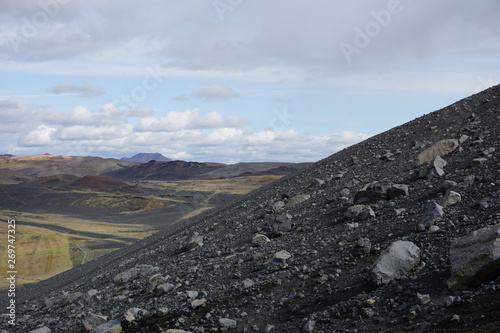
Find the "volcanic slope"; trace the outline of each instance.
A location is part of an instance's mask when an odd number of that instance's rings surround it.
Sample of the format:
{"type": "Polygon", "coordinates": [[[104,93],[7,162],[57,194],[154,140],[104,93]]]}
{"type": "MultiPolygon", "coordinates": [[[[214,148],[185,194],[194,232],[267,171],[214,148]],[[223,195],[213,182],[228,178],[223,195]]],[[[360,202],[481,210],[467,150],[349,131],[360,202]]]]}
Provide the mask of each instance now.
{"type": "Polygon", "coordinates": [[[448,290],[446,283],[451,275],[450,249],[457,238],[469,235],[476,230],[500,224],[500,146],[500,86],[496,86],[343,150],[301,171],[255,191],[226,207],[206,213],[158,233],[128,247],[83,265],[18,293],[17,325],[8,332],[25,332],[46,326],[54,332],[84,332],[97,327],[99,332],[208,332],[214,331],[253,332],[499,332],[500,283],[498,264],[481,267],[488,278],[476,286],[466,286],[464,290],[448,290]],[[399,275],[387,274],[379,286],[373,278],[374,264],[394,247],[412,244],[399,254],[409,266],[395,260],[399,275]]]}

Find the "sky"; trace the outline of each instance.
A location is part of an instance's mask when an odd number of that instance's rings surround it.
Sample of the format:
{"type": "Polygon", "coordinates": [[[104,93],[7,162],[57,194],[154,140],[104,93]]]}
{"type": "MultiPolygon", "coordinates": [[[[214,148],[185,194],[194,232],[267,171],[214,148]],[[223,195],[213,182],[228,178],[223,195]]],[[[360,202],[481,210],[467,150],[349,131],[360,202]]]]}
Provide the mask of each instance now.
{"type": "Polygon", "coordinates": [[[500,82],[500,2],[493,0],[472,1],[466,0],[372,0],[368,1],[296,0],[151,0],[145,1],[123,0],[0,0],[0,154],[28,155],[45,153],[75,156],[128,157],[140,152],[158,152],[172,159],[226,163],[267,161],[314,162],[365,139],[450,104],[500,82]]]}

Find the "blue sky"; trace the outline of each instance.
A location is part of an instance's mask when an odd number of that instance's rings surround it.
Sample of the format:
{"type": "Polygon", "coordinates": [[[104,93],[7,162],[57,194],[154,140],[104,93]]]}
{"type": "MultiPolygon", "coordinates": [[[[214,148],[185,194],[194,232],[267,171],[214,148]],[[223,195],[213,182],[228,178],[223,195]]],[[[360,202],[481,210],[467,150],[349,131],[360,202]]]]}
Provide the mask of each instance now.
{"type": "Polygon", "coordinates": [[[351,2],[320,0],[304,1],[194,0],[190,1],[154,0],[145,2],[100,0],[74,1],[62,0],[12,1],[0,2],[0,152],[18,155],[47,153],[67,155],[88,155],[119,158],[141,152],[159,152],[170,158],[231,163],[243,161],[316,161],[357,142],[450,104],[500,82],[500,20],[500,4],[496,1],[426,1],[396,0],[351,2]]]}

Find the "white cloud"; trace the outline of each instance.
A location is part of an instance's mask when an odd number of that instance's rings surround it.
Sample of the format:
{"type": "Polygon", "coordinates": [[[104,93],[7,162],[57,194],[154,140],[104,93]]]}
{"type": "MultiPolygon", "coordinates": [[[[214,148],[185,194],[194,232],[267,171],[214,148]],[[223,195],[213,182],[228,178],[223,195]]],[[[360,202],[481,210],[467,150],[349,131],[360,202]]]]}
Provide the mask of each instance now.
{"type": "Polygon", "coordinates": [[[101,140],[119,139],[124,138],[132,133],[132,126],[122,124],[113,126],[106,125],[97,127],[95,126],[85,126],[79,125],[59,128],[53,135],[53,137],[59,140],[66,141],[80,141],[85,140],[94,141],[101,140]]]}
{"type": "MultiPolygon", "coordinates": [[[[31,105],[31,109],[26,109],[24,115],[9,118],[11,126],[16,122],[25,129],[15,134],[4,132],[0,133],[0,141],[6,149],[13,149],[4,153],[29,154],[44,152],[66,155],[88,155],[114,157],[120,157],[143,151],[159,151],[170,158],[231,163],[245,161],[316,161],[350,145],[365,139],[366,135],[348,131],[330,135],[318,136],[298,132],[292,129],[279,131],[266,130],[252,131],[241,128],[242,120],[237,117],[227,117],[215,112],[204,114],[198,109],[181,112],[170,112],[161,118],[149,117],[150,110],[137,111],[116,109],[111,105],[104,106],[94,113],[83,107],[77,107],[64,113],[50,112],[39,112],[36,105],[31,105]],[[135,112],[144,112],[144,116],[136,127],[127,122],[127,117],[135,112]],[[27,124],[20,123],[29,119],[27,124]]],[[[0,113],[5,112],[0,107],[0,113]]]]}
{"type": "Polygon", "coordinates": [[[102,95],[106,94],[105,93],[104,88],[91,86],[89,82],[85,82],[81,85],[76,85],[68,82],[64,82],[48,90],[54,94],[75,93],[79,93],[82,97],[86,98],[90,98],[102,95]]]}
{"type": "Polygon", "coordinates": [[[239,94],[229,87],[221,85],[212,85],[212,86],[205,88],[200,89],[194,92],[194,97],[198,99],[207,100],[221,100],[235,98],[240,97],[239,94]]]}
{"type": "Polygon", "coordinates": [[[177,96],[172,96],[171,99],[177,101],[189,101],[192,99],[186,95],[175,95],[177,96]]]}
{"type": "Polygon", "coordinates": [[[56,132],[56,128],[51,127],[44,125],[40,125],[35,129],[25,134],[22,134],[19,139],[19,145],[27,147],[42,147],[51,148],[56,145],[57,141],[52,138],[53,134],[56,132]]]}
{"type": "Polygon", "coordinates": [[[174,111],[166,113],[162,118],[147,117],[143,118],[136,126],[136,130],[140,132],[150,131],[155,132],[176,132],[188,129],[211,129],[229,127],[240,127],[244,125],[246,121],[243,118],[233,115],[226,117],[217,112],[213,112],[203,115],[200,109],[188,110],[181,112],[174,111]]]}
{"type": "Polygon", "coordinates": [[[0,109],[16,109],[20,106],[19,105],[16,101],[8,100],[0,100],[0,109]]]}

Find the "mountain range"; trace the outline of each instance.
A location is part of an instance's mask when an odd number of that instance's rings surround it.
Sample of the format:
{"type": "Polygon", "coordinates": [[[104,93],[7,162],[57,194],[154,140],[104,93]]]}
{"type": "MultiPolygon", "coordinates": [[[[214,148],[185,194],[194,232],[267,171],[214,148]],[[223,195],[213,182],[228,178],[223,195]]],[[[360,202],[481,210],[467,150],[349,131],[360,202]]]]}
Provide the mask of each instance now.
{"type": "MultiPolygon", "coordinates": [[[[9,180],[64,175],[74,175],[80,177],[88,175],[100,175],[113,177],[122,180],[167,180],[171,181],[193,179],[220,179],[240,176],[263,175],[284,175],[289,174],[309,165],[311,163],[241,163],[230,165],[219,163],[209,163],[178,161],[164,161],[148,160],[146,163],[87,156],[66,156],[43,154],[44,155],[20,156],[12,157],[0,156],[0,179],[9,180]]],[[[152,156],[146,154],[140,156],[152,156]]]]}

